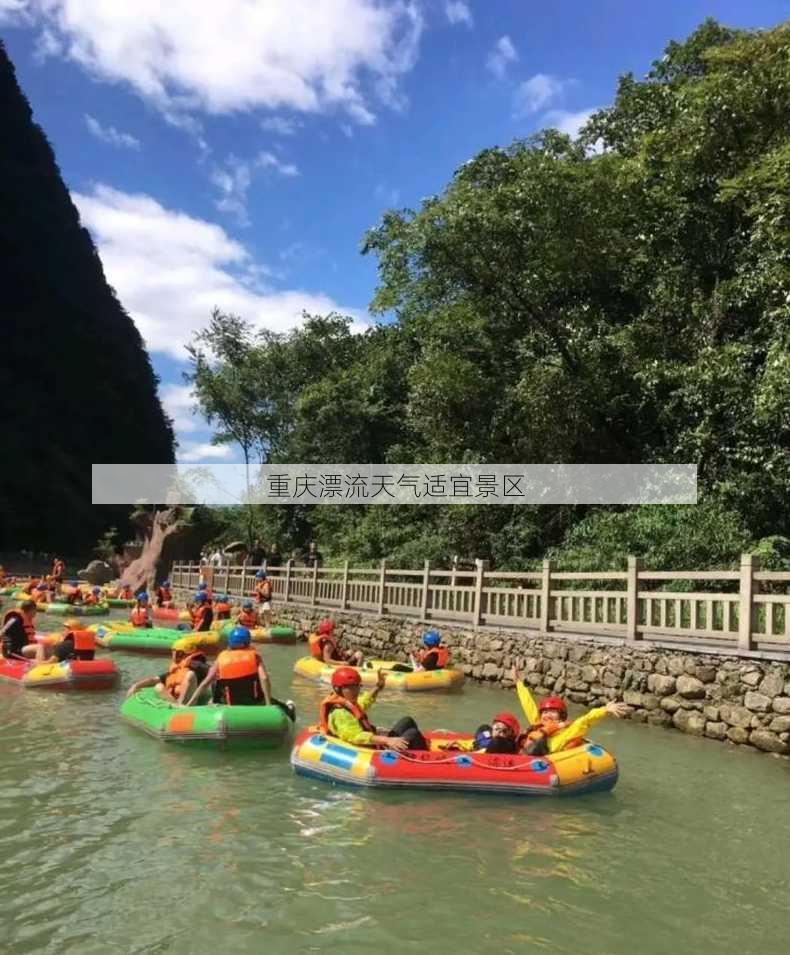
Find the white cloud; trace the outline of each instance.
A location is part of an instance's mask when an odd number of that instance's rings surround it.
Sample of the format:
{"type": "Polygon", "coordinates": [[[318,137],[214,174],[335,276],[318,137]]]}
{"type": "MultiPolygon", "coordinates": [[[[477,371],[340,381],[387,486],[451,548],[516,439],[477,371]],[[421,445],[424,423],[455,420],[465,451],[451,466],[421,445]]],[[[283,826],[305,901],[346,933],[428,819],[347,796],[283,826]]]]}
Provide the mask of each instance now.
{"type": "MultiPolygon", "coordinates": [[[[370,101],[378,90],[392,91],[416,61],[424,21],[417,0],[276,0],[167,0],[137,0],[132,4],[109,0],[29,0],[25,8],[35,23],[62,43],[64,54],[101,80],[126,83],[171,120],[188,126],[195,113],[225,114],[239,111],[289,109],[310,114],[339,108],[363,124],[375,121],[370,101]]],[[[20,10],[20,4],[2,0],[4,10],[20,10]]]]}
{"type": "Polygon", "coordinates": [[[521,116],[532,114],[544,109],[559,98],[568,82],[547,74],[538,73],[520,84],[515,95],[515,109],[516,115],[521,116]]]}
{"type": "Polygon", "coordinates": [[[261,120],[260,125],[263,130],[267,132],[271,132],[277,135],[286,136],[291,136],[295,134],[301,125],[297,120],[287,118],[280,116],[271,116],[261,120]]]}
{"type": "Polygon", "coordinates": [[[104,127],[91,115],[85,113],[85,121],[88,128],[92,135],[101,141],[118,148],[126,148],[138,150],[140,147],[140,143],[138,139],[132,135],[118,130],[113,126],[104,127]]]}
{"type": "Polygon", "coordinates": [[[303,311],[318,313],[336,311],[356,317],[358,329],[364,328],[364,315],[357,310],[344,308],[327,295],[294,289],[277,290],[261,286],[261,276],[267,271],[255,263],[245,246],[229,237],[220,226],[164,207],[147,194],[128,194],[100,184],[89,194],[73,194],[84,224],[91,230],[97,244],[107,277],[151,350],[184,359],[184,345],[207,323],[214,306],[239,315],[256,327],[282,332],[301,324],[303,311]]]}
{"type": "Polygon", "coordinates": [[[211,181],[219,192],[219,198],[215,200],[215,205],[218,210],[234,216],[240,225],[245,226],[250,224],[246,206],[247,195],[256,170],[269,170],[286,177],[294,177],[299,175],[299,170],[294,164],[284,162],[270,152],[262,151],[251,160],[245,161],[231,155],[227,157],[223,165],[214,167],[210,175],[211,181]]]}
{"type": "Polygon", "coordinates": [[[518,54],[509,36],[504,35],[497,42],[488,57],[486,63],[486,67],[493,75],[499,79],[503,79],[507,70],[508,65],[518,59],[518,54]]]}
{"type": "Polygon", "coordinates": [[[549,110],[543,118],[543,125],[555,128],[575,139],[578,135],[581,127],[585,125],[593,113],[597,111],[598,107],[593,107],[574,112],[562,110],[549,110]]]}
{"type": "Polygon", "coordinates": [[[181,385],[170,383],[159,386],[160,399],[165,411],[173,421],[175,431],[180,434],[191,433],[202,430],[209,427],[199,415],[193,413],[196,404],[191,385],[181,385]]]}
{"type": "Polygon", "coordinates": [[[445,4],[445,11],[447,18],[452,25],[464,24],[471,28],[473,25],[473,19],[471,11],[468,4],[462,0],[448,0],[445,4]]]}
{"type": "Polygon", "coordinates": [[[13,23],[24,22],[27,5],[27,0],[0,0],[0,23],[8,22],[13,23]]]}
{"type": "Polygon", "coordinates": [[[214,445],[208,442],[179,441],[179,445],[176,456],[178,462],[195,462],[211,460],[226,460],[235,456],[232,446],[224,444],[220,445],[214,445]]]}

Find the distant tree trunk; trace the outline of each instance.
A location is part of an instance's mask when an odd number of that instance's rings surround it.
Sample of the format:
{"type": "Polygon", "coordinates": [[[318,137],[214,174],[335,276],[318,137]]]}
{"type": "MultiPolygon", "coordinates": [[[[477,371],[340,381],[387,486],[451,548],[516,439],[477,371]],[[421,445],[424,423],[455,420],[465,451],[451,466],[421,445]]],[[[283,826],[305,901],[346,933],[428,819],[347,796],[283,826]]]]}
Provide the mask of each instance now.
{"type": "Polygon", "coordinates": [[[165,540],[173,534],[184,529],[188,522],[184,518],[184,510],[178,506],[163,510],[139,515],[135,520],[142,529],[144,540],[141,554],[124,569],[121,579],[121,584],[128,584],[135,593],[144,588],[151,593],[155,583],[156,566],[163,550],[165,540]]]}

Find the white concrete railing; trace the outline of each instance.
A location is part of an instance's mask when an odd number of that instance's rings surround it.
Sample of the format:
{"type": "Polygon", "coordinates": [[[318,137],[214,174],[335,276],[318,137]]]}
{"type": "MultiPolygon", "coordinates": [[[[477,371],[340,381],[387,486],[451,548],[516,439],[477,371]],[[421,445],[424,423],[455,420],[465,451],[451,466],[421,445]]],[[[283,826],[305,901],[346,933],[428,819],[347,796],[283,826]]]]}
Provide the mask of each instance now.
{"type": "MultiPolygon", "coordinates": [[[[559,572],[546,560],[540,572],[497,572],[488,570],[485,561],[476,561],[476,570],[435,570],[427,561],[422,571],[389,568],[384,560],[378,568],[310,568],[292,565],[265,568],[272,583],[273,600],[280,604],[413,617],[420,620],[551,632],[586,633],[625,638],[628,642],[649,639],[694,649],[717,646],[725,650],[790,652],[790,572],[760,572],[757,558],[745,553],[736,571],[657,571],[644,569],[639,559],[629,558],[627,572],[559,572]],[[682,581],[694,582],[704,589],[684,592],[659,588],[682,581]]],[[[252,594],[257,567],[233,566],[212,569],[194,564],[174,564],[169,578],[177,591],[195,591],[202,577],[211,581],[214,590],[238,598],[252,594]]]]}

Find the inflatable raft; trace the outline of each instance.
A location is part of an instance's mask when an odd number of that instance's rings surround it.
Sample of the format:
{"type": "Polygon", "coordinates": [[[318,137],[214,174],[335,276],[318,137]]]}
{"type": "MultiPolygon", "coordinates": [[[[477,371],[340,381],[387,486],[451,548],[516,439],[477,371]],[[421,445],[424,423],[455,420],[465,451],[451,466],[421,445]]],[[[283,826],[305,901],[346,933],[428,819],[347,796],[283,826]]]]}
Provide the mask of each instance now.
{"type": "Polygon", "coordinates": [[[55,615],[76,616],[93,616],[102,615],[108,613],[109,607],[107,603],[92,605],[73,605],[66,603],[52,603],[48,605],[43,605],[43,610],[48,614],[55,615]]]}
{"type": "MultiPolygon", "coordinates": [[[[370,660],[366,662],[363,667],[355,668],[360,675],[363,688],[372,688],[376,685],[378,670],[385,671],[385,688],[412,692],[461,688],[465,676],[461,670],[450,668],[428,671],[424,670],[403,672],[391,669],[395,666],[403,666],[395,661],[370,660]]],[[[325,684],[331,684],[332,675],[336,667],[344,664],[330,665],[309,656],[298,659],[294,665],[294,672],[302,677],[325,684]]]]}
{"type": "Polygon", "coordinates": [[[187,613],[185,618],[180,617],[183,612],[175,608],[155,607],[151,611],[153,619],[157,620],[178,621],[182,619],[189,621],[191,616],[187,613]]]}
{"type": "Polygon", "coordinates": [[[115,597],[108,597],[104,599],[106,603],[110,608],[130,608],[136,605],[136,601],[133,599],[127,599],[115,597]]]}
{"type": "Polygon", "coordinates": [[[114,663],[108,660],[96,660],[36,663],[32,660],[21,660],[0,658],[0,680],[28,688],[95,690],[110,689],[117,683],[119,675],[114,663]]]}
{"type": "Polygon", "coordinates": [[[297,774],[337,783],[380,788],[411,788],[534,796],[578,795],[611,790],[617,782],[618,768],[615,758],[599,745],[587,742],[576,748],[542,757],[519,755],[490,755],[481,753],[440,750],[433,747],[454,739],[469,739],[458,734],[436,733],[426,734],[432,746],[431,751],[408,751],[404,753],[355,746],[308,729],[297,737],[291,755],[291,764],[297,774]]]}
{"type": "MultiPolygon", "coordinates": [[[[273,626],[269,628],[251,628],[250,630],[252,641],[256,643],[291,645],[295,644],[297,639],[297,634],[294,628],[286,626],[273,626]]],[[[219,631],[225,638],[236,625],[233,621],[222,621],[219,631]]]]}
{"type": "Polygon", "coordinates": [[[121,709],[121,717],[135,727],[163,741],[215,741],[219,742],[246,741],[265,748],[274,748],[284,744],[293,723],[280,706],[234,706],[212,705],[181,706],[167,702],[152,688],[145,688],[123,702],[121,709]]]}
{"type": "Polygon", "coordinates": [[[211,631],[191,634],[172,629],[162,628],[130,628],[121,629],[96,627],[97,641],[105,649],[168,655],[173,649],[202,650],[209,653],[218,652],[225,647],[225,640],[218,633],[211,631]]]}

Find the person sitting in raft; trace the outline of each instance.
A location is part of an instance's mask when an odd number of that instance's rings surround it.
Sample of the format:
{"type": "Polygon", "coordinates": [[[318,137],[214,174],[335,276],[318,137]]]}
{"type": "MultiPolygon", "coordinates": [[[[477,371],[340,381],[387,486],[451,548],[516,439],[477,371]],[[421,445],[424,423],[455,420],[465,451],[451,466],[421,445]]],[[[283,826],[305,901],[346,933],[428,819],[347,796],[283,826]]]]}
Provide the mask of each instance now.
{"type": "Polygon", "coordinates": [[[133,599],[134,595],[131,586],[128,584],[124,584],[117,590],[117,595],[118,599],[129,600],[133,599]]]}
{"type": "Polygon", "coordinates": [[[196,632],[204,632],[210,630],[214,615],[213,607],[204,590],[195,594],[193,605],[190,609],[192,630],[196,632]]]}
{"type": "Polygon", "coordinates": [[[229,620],[231,615],[232,608],[227,595],[220,595],[213,606],[214,615],[217,620],[229,620]]]}
{"type": "Polygon", "coordinates": [[[400,751],[411,750],[428,750],[428,744],[413,718],[409,716],[400,718],[387,733],[381,732],[370,722],[367,713],[385,684],[385,675],[383,671],[378,672],[377,683],[372,691],[360,694],[361,680],[360,674],[352,667],[340,667],[332,674],[332,692],[320,703],[319,730],[324,734],[358,746],[382,748],[400,751]]]}
{"type": "Polygon", "coordinates": [[[23,593],[27,594],[28,596],[32,597],[35,591],[41,582],[41,578],[32,578],[28,581],[27,581],[21,589],[23,593]]]}
{"type": "Polygon", "coordinates": [[[316,659],[328,664],[343,663],[353,666],[361,666],[363,661],[362,651],[349,651],[341,650],[334,635],[335,623],[329,619],[324,619],[319,623],[317,631],[309,635],[308,642],[311,655],[316,659]]]}
{"type": "Polygon", "coordinates": [[[137,594],[135,607],[131,611],[129,619],[135,628],[151,628],[153,624],[149,604],[149,597],[146,591],[142,591],[137,594]]]}
{"type": "Polygon", "coordinates": [[[84,596],[83,603],[86,606],[97,606],[100,602],[102,592],[100,587],[96,586],[95,585],[89,593],[84,596]]]}
{"type": "Polygon", "coordinates": [[[144,688],[153,686],[158,694],[171,703],[185,704],[192,700],[198,685],[202,683],[209,671],[209,667],[205,654],[199,651],[189,652],[175,648],[172,652],[171,664],[168,671],[160,675],[144,678],[134,683],[127,692],[127,698],[144,688]]]}
{"type": "Polygon", "coordinates": [[[252,600],[246,599],[236,618],[237,625],[244,627],[248,629],[253,629],[259,627],[259,617],[252,600]]]}
{"type": "Polygon", "coordinates": [[[520,723],[515,715],[509,712],[501,712],[494,716],[490,724],[483,724],[476,729],[474,739],[462,739],[439,743],[437,748],[444,750],[456,750],[482,752],[489,754],[515,754],[519,752],[522,740],[520,723]]]}
{"type": "Polygon", "coordinates": [[[256,574],[256,582],[254,594],[258,604],[260,616],[263,626],[270,627],[272,622],[271,613],[272,583],[264,571],[260,570],[256,574]]]}
{"type": "Polygon", "coordinates": [[[51,576],[56,583],[61,583],[66,570],[64,561],[60,557],[55,556],[52,563],[51,576]]]}
{"type": "Polygon", "coordinates": [[[0,632],[2,655],[8,659],[23,657],[28,658],[34,658],[37,654],[37,645],[35,639],[35,618],[37,609],[36,604],[33,600],[24,600],[17,609],[11,609],[4,615],[2,628],[0,632]]]}
{"type": "Polygon", "coordinates": [[[205,687],[214,684],[214,702],[226,705],[273,705],[270,680],[260,654],[250,647],[251,635],[248,629],[241,627],[235,627],[228,636],[228,648],[221,652],[196,690],[192,699],[193,703],[205,687]]]}
{"type": "Polygon", "coordinates": [[[48,584],[42,580],[34,590],[32,595],[37,604],[48,604],[50,601],[50,593],[48,584]]]}
{"type": "Polygon", "coordinates": [[[37,659],[42,662],[51,656],[61,663],[70,660],[91,660],[95,659],[96,635],[93,631],[83,628],[79,620],[71,617],[64,622],[64,634],[61,640],[52,646],[48,646],[42,643],[38,647],[37,659]]]}
{"type": "Polygon", "coordinates": [[[157,608],[169,608],[173,605],[173,600],[170,581],[165,579],[157,589],[155,599],[155,604],[157,608]]]}
{"type": "Polygon", "coordinates": [[[426,632],[422,637],[423,648],[419,649],[412,657],[412,663],[415,670],[422,670],[431,671],[445,668],[450,662],[450,653],[448,649],[441,645],[441,636],[437,630],[433,629],[426,632]]]}
{"type": "Polygon", "coordinates": [[[591,726],[608,716],[623,717],[628,713],[627,705],[622,702],[610,701],[604,706],[594,708],[572,721],[568,720],[566,703],[559,697],[553,696],[546,698],[537,705],[527,684],[515,666],[513,667],[513,678],[516,685],[519,700],[528,722],[528,728],[522,739],[522,751],[530,755],[544,755],[551,752],[574,748],[582,743],[591,726]]]}
{"type": "Polygon", "coordinates": [[[213,592],[206,581],[201,581],[198,586],[198,592],[205,594],[206,598],[209,603],[212,603],[213,599],[213,592]]]}

